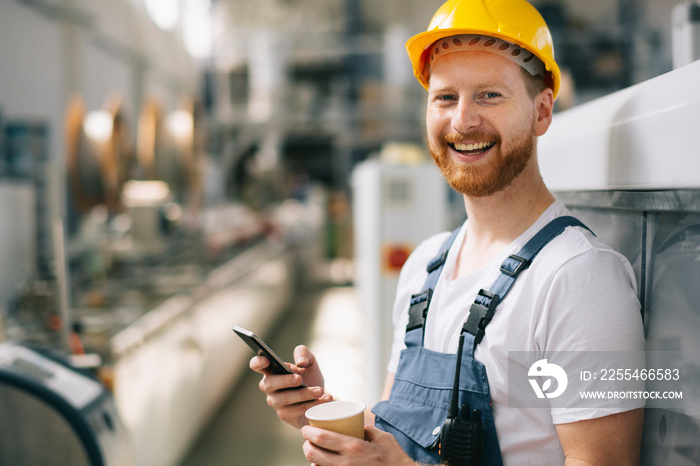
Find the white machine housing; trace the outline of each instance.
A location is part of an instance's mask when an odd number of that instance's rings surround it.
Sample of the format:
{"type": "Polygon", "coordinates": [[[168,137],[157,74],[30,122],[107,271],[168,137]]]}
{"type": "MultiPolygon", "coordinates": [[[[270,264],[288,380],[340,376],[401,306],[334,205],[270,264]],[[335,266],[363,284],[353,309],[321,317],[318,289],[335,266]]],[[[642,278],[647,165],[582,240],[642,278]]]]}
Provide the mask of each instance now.
{"type": "MultiPolygon", "coordinates": [[[[700,120],[700,61],[696,61],[666,74],[556,115],[548,132],[539,141],[539,162],[545,182],[579,219],[592,229],[601,240],[628,258],[636,275],[638,295],[645,331],[648,367],[678,367],[683,374],[674,386],[684,396],[669,407],[657,407],[648,402],[645,409],[641,457],[641,466],[680,465],[697,464],[697,434],[700,430],[700,413],[697,408],[699,392],[692,385],[700,373],[697,356],[700,346],[697,336],[700,328],[698,277],[700,273],[700,147],[697,141],[697,127],[700,120]],[[658,363],[662,356],[669,362],[658,363]]],[[[649,392],[659,387],[660,382],[648,381],[646,387],[649,392]]]]}
{"type": "Polygon", "coordinates": [[[392,312],[402,257],[408,254],[425,239],[434,234],[451,228],[448,194],[449,187],[436,167],[431,162],[415,165],[389,163],[376,159],[358,164],[352,175],[354,205],[356,261],[356,282],[365,318],[365,394],[368,405],[374,404],[381,394],[386,376],[386,368],[393,338],[392,312]]]}
{"type": "Polygon", "coordinates": [[[566,191],[616,189],[680,189],[700,186],[700,146],[696,143],[697,127],[700,120],[700,93],[697,88],[700,81],[700,60],[676,70],[610,95],[576,107],[556,115],[547,133],[540,138],[538,149],[539,164],[545,182],[552,191],[566,191]]]}

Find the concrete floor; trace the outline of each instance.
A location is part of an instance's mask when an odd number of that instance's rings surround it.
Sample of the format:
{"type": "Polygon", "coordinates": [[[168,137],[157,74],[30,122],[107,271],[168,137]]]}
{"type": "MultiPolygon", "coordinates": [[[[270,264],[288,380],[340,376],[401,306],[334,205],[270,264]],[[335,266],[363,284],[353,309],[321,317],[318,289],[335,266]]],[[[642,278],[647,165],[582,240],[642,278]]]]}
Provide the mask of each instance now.
{"type": "MultiPolygon", "coordinates": [[[[328,286],[304,291],[269,335],[262,336],[274,350],[285,360],[291,360],[294,347],[298,344],[307,344],[315,354],[324,373],[327,391],[333,394],[336,399],[362,399],[363,391],[362,372],[362,315],[354,288],[328,286]]],[[[202,433],[180,466],[296,466],[309,465],[303,456],[302,447],[303,439],[297,430],[283,423],[267,405],[264,396],[258,389],[259,375],[250,371],[246,371],[216,415],[202,433]]]]}

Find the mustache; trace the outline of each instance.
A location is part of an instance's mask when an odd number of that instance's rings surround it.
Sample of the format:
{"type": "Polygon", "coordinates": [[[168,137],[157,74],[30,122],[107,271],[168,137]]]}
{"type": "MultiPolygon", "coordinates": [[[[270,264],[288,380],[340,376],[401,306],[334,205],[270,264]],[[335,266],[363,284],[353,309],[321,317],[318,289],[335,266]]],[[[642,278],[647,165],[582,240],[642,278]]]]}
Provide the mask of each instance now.
{"type": "Polygon", "coordinates": [[[464,141],[493,142],[496,143],[500,142],[500,137],[498,134],[481,131],[471,131],[466,133],[453,132],[449,133],[442,137],[443,142],[452,144],[464,141]]]}

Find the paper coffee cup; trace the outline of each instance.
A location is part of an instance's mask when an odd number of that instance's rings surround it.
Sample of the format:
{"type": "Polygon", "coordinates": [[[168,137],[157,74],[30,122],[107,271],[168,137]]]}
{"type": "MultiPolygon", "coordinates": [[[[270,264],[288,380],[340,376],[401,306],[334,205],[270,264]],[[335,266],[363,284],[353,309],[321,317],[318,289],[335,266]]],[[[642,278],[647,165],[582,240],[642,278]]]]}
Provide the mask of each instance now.
{"type": "Polygon", "coordinates": [[[305,414],[309,422],[312,426],[355,437],[360,439],[364,439],[364,415],[365,407],[364,403],[357,401],[334,401],[315,406],[307,410],[305,414]]]}

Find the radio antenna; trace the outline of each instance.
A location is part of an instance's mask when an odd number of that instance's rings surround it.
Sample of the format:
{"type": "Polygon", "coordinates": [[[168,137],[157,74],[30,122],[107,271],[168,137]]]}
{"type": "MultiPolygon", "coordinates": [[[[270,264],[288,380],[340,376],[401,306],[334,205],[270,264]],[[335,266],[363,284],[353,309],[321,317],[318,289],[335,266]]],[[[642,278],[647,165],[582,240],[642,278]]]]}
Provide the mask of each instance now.
{"type": "Polygon", "coordinates": [[[457,355],[457,359],[455,371],[455,376],[453,384],[453,388],[451,396],[451,400],[448,415],[448,419],[454,419],[458,416],[459,393],[460,375],[462,355],[465,337],[463,333],[460,333],[459,340],[457,355]]]}

